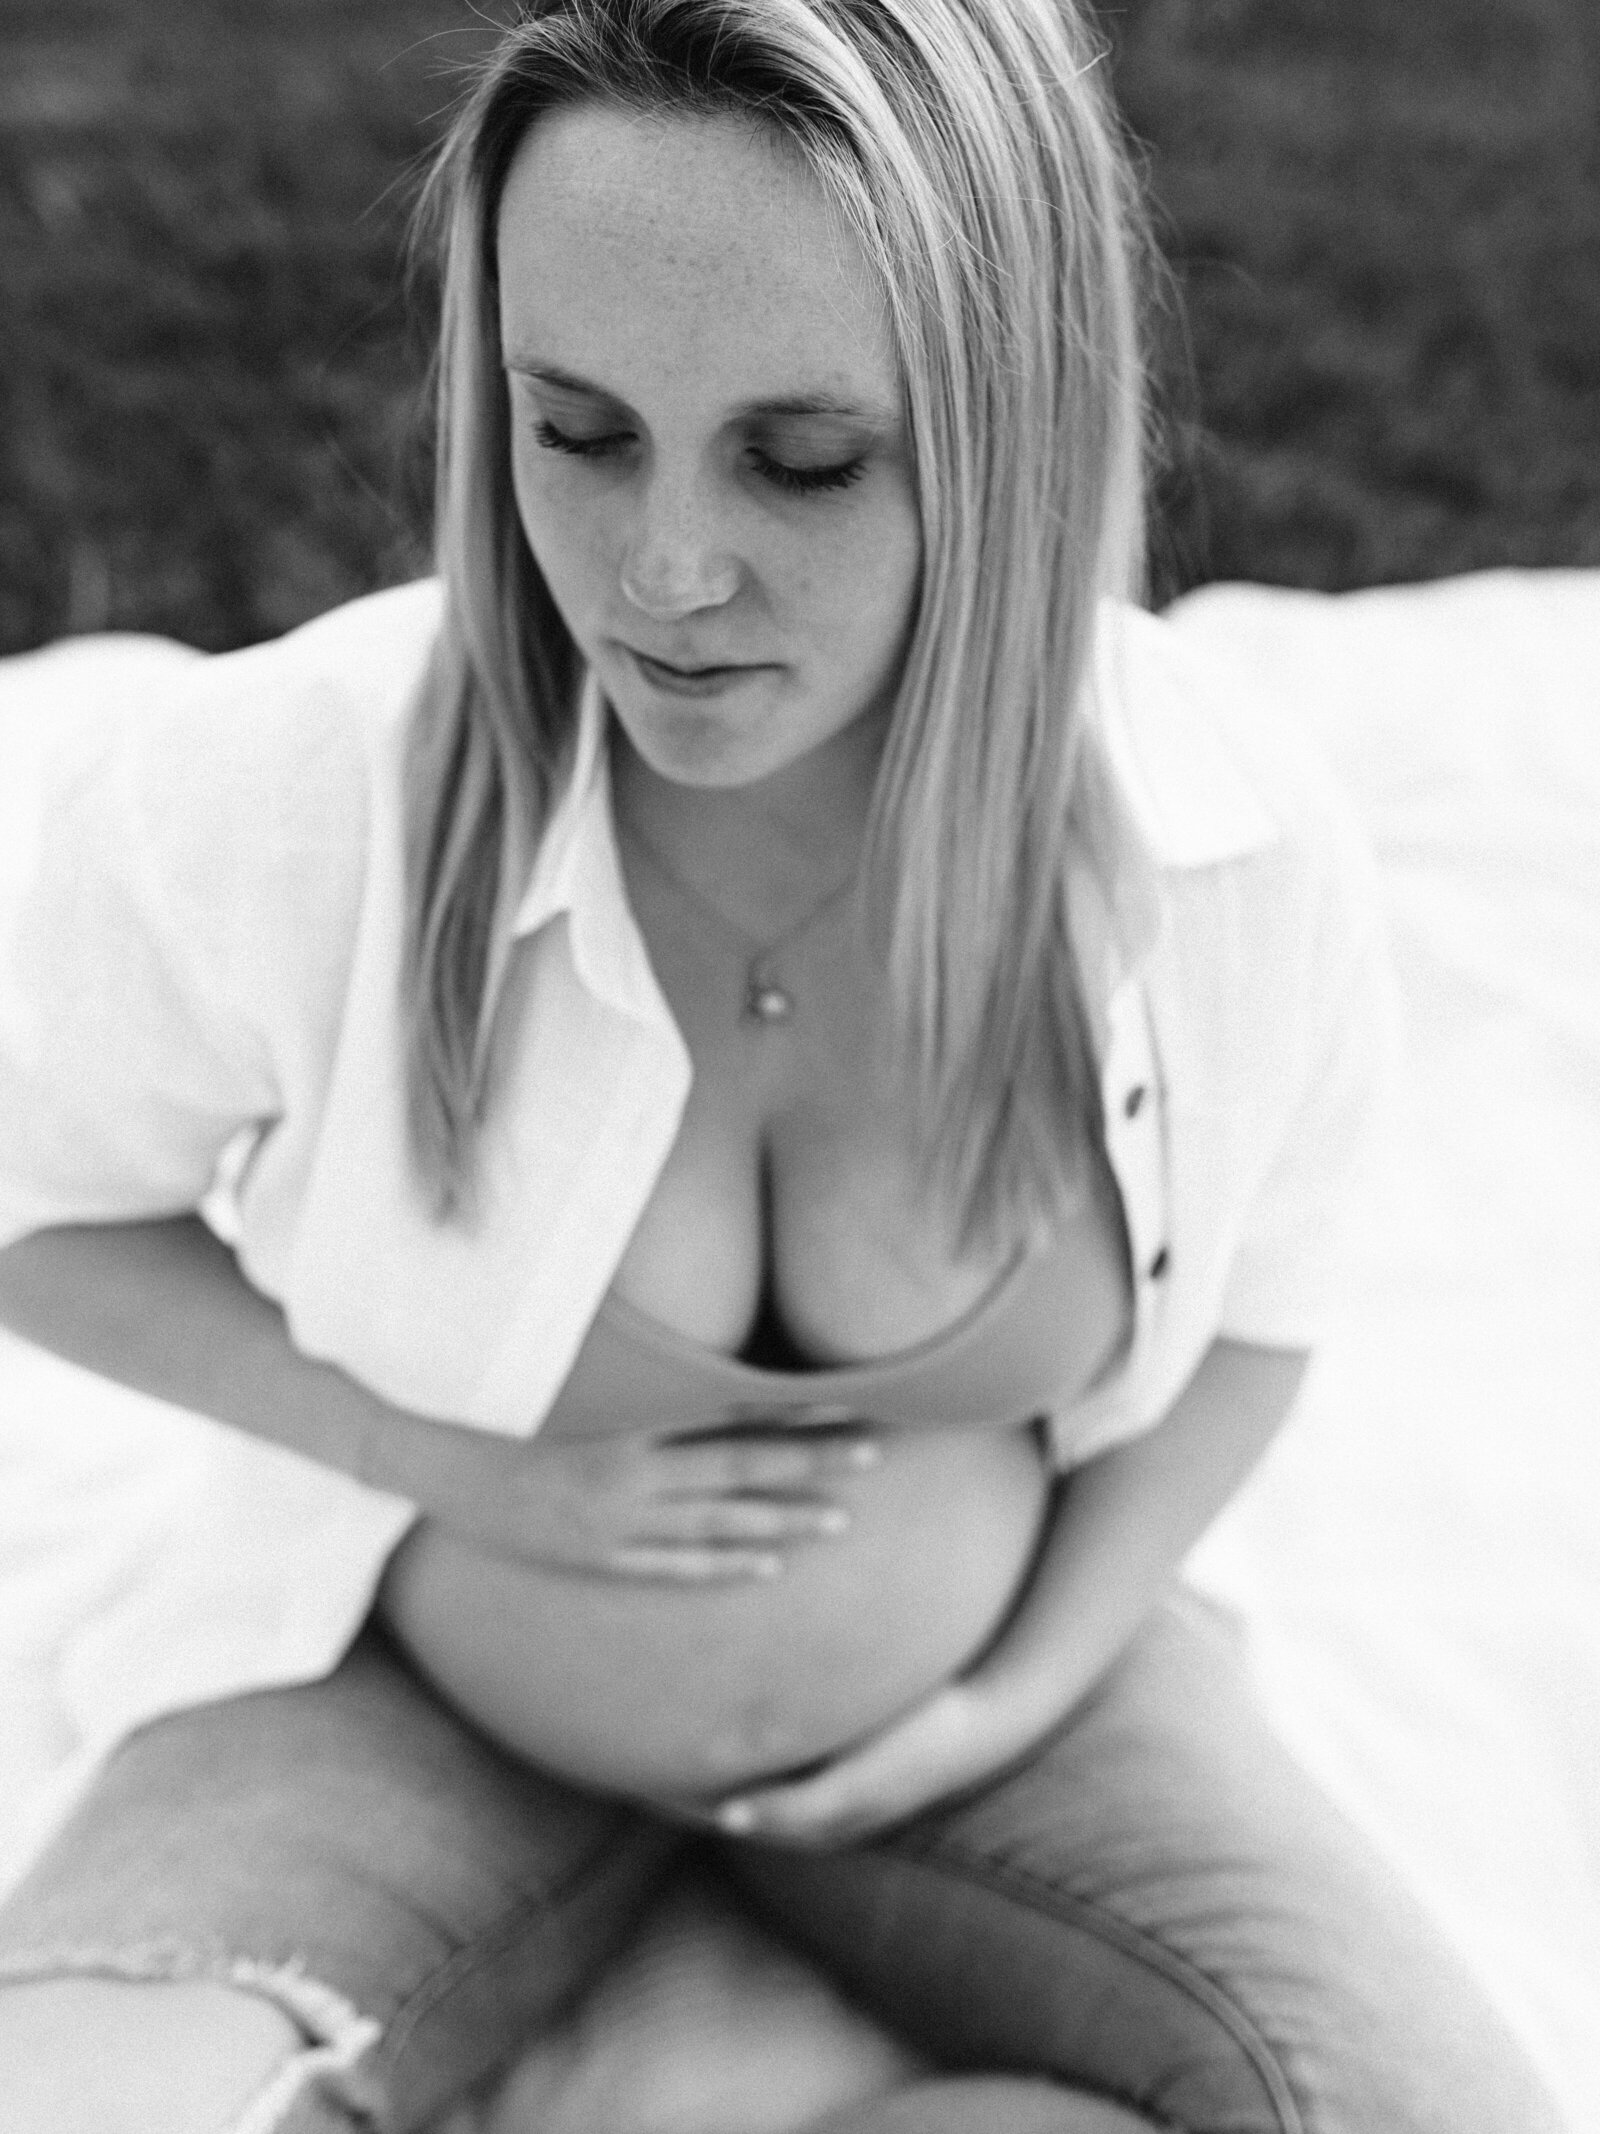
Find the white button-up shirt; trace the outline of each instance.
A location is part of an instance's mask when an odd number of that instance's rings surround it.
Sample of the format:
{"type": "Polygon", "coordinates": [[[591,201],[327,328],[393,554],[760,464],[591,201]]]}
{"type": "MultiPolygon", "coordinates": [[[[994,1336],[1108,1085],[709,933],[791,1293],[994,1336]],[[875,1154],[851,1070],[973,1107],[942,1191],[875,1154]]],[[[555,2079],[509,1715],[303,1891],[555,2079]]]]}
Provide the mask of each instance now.
{"type": "MultiPolygon", "coordinates": [[[[278,642],[217,658],[141,640],[91,640],[0,665],[0,1245],[46,1225],[142,1218],[195,1208],[224,1179],[240,1266],[284,1310],[294,1342],[402,1406],[501,1434],[533,1432],[561,1385],[672,1144],[692,1072],[628,905],[612,828],[602,703],[586,692],[574,769],[542,840],[518,911],[497,1014],[499,1077],[483,1150],[481,1201],[469,1225],[432,1220],[408,1160],[399,1025],[404,725],[440,616],[440,589],[428,581],[348,605],[278,642]]],[[[1294,736],[1294,706],[1254,707],[1210,680],[1171,625],[1132,610],[1111,610],[1097,652],[1099,741],[1125,806],[1124,869],[1105,895],[1080,867],[1074,917],[1100,1053],[1108,1154],[1124,1204],[1136,1275],[1134,1336],[1123,1368],[1072,1415],[1075,1458],[1156,1424],[1216,1336],[1291,1347],[1315,1342],[1347,1204],[1390,1047],[1377,890],[1344,807],[1294,736]]],[[[91,1749],[165,1708],[325,1672],[352,1638],[411,1506],[214,1424],[193,1425],[184,1477],[58,1639],[62,1707],[91,1749]]],[[[49,1506],[57,1552],[73,1547],[69,1490],[49,1506]]],[[[0,1615],[29,1562],[0,1571],[0,1615]]]]}

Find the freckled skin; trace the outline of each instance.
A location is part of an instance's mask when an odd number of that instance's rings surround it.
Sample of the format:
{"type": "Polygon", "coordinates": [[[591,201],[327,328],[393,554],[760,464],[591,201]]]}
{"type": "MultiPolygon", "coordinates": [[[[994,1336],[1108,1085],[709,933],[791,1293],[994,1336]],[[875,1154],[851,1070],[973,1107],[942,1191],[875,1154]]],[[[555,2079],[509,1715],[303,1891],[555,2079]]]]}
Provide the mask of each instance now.
{"type": "Polygon", "coordinates": [[[864,259],[795,155],[776,137],[730,119],[644,118],[597,106],[565,110],[540,123],[520,147],[507,181],[498,230],[503,351],[513,366],[526,357],[602,388],[605,402],[580,401],[511,371],[515,495],[527,540],[570,631],[595,668],[640,759],[671,782],[727,792],[806,766],[801,777],[824,772],[818,757],[875,746],[903,653],[920,567],[920,530],[896,364],[879,293],[864,259]],[[738,689],[708,700],[673,699],[643,685],[625,646],[683,666],[762,663],[738,689]],[[751,443],[790,463],[821,466],[860,457],[862,473],[848,488],[802,495],[784,493],[752,463],[751,443]],[[786,419],[754,431],[740,413],[753,403],[826,392],[862,413],[786,419]],[[571,458],[538,442],[541,418],[569,430],[622,432],[626,441],[607,458],[571,458]]]}

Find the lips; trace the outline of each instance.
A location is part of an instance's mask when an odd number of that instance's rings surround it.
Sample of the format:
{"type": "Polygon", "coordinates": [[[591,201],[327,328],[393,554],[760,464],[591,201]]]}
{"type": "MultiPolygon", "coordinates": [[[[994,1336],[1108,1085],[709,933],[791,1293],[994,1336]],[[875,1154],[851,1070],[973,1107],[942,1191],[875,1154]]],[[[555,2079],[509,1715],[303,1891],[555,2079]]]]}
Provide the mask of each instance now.
{"type": "Polygon", "coordinates": [[[714,677],[754,671],[757,663],[691,663],[666,660],[630,646],[626,647],[643,667],[659,671],[667,676],[683,680],[700,680],[714,677]]]}
{"type": "Polygon", "coordinates": [[[637,650],[622,641],[620,647],[647,688],[658,697],[707,700],[742,690],[746,684],[774,670],[768,663],[713,665],[669,663],[637,650]]]}

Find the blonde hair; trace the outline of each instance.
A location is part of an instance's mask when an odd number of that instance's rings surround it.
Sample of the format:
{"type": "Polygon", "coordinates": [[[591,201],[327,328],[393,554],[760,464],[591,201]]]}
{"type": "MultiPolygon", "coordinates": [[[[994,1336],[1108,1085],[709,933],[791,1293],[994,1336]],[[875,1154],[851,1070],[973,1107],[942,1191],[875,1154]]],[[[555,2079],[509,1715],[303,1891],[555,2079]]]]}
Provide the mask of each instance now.
{"type": "Polygon", "coordinates": [[[417,1163],[441,1213],[461,1205],[486,1102],[497,927],[504,923],[561,776],[574,729],[580,661],[519,532],[498,337],[494,240],[499,201],[516,146],[542,113],[573,103],[755,117],[791,143],[855,236],[882,284],[903,381],[924,544],[920,591],[869,822],[865,873],[887,963],[889,997],[930,1176],[963,1233],[1046,1222],[1079,1191],[1099,1105],[1067,931],[1065,878],[1074,836],[1104,858],[1107,806],[1090,737],[1089,656],[1101,599],[1136,593],[1143,543],[1142,226],[1095,42],[1072,0],[532,0],[482,68],[440,154],[424,204],[444,247],[437,539],[448,617],[415,726],[406,979],[410,1116],[417,1163]]]}

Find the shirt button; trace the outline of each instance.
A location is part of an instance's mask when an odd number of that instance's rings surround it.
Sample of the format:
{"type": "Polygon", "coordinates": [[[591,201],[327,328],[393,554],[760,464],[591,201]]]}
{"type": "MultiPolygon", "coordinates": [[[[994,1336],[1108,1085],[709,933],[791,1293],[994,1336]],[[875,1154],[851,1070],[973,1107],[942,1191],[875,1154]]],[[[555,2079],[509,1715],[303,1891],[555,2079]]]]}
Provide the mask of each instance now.
{"type": "Polygon", "coordinates": [[[1169,1248],[1164,1244],[1157,1251],[1148,1266],[1147,1276],[1150,1281],[1160,1280],[1167,1272],[1170,1262],[1169,1248]]]}
{"type": "Polygon", "coordinates": [[[1136,1084],[1126,1092],[1123,1103],[1124,1116],[1130,1120],[1136,1117],[1142,1108],[1147,1094],[1145,1084],[1136,1084]]]}

